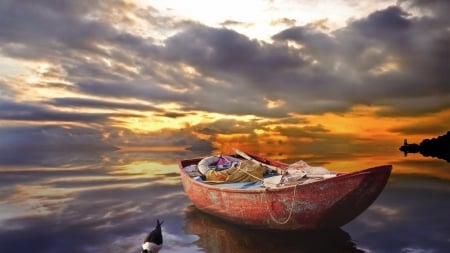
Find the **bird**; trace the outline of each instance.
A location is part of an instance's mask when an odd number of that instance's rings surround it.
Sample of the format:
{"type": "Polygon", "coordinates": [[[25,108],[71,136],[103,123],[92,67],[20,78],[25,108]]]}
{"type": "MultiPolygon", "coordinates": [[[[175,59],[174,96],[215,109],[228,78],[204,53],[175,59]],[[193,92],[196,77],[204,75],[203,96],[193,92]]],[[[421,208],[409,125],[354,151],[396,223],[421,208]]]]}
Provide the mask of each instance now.
{"type": "Polygon", "coordinates": [[[142,244],[142,249],[141,253],[158,253],[161,248],[162,248],[163,244],[163,239],[161,229],[161,225],[162,225],[164,221],[159,221],[161,220],[157,219],[157,223],[154,229],[154,230],[149,233],[144,241],[144,244],[142,244]]]}

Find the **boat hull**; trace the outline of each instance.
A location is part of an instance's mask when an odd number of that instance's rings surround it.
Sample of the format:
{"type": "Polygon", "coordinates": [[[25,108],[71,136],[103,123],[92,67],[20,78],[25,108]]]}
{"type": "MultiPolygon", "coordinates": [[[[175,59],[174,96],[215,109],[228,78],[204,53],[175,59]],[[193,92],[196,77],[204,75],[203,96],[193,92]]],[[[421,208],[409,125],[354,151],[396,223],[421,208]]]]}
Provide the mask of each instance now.
{"type": "MultiPolygon", "coordinates": [[[[186,193],[196,207],[205,212],[226,220],[236,223],[255,227],[286,230],[330,228],[337,228],[349,222],[360,214],[372,204],[382,191],[388,180],[392,167],[388,165],[371,168],[351,173],[341,174],[335,177],[311,183],[283,187],[252,189],[233,189],[214,186],[199,182],[193,179],[183,170],[184,166],[198,162],[196,160],[180,160],[181,180],[186,193]]],[[[283,168],[288,165],[272,162],[283,168]]],[[[266,158],[263,162],[269,162],[266,158]]]]}

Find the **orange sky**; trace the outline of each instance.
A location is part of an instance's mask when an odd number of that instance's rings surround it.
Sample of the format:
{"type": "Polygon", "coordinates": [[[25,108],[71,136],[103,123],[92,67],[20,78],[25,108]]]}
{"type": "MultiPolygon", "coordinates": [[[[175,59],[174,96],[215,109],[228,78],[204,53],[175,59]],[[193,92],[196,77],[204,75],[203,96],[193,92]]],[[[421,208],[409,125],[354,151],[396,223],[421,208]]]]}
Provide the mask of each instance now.
{"type": "Polygon", "coordinates": [[[365,2],[355,5],[352,1],[336,0],[317,3],[309,1],[230,1],[212,4],[208,1],[143,1],[120,0],[110,4],[76,1],[59,4],[10,1],[0,11],[6,21],[0,24],[0,144],[2,150],[112,149],[118,147],[136,150],[169,150],[193,147],[199,150],[228,152],[234,145],[250,151],[272,152],[281,157],[296,154],[321,160],[317,155],[323,153],[337,157],[351,152],[364,156],[383,153],[388,149],[396,150],[405,137],[414,142],[444,134],[450,129],[450,96],[448,72],[449,60],[447,56],[450,21],[440,2],[392,1],[365,2]]]}

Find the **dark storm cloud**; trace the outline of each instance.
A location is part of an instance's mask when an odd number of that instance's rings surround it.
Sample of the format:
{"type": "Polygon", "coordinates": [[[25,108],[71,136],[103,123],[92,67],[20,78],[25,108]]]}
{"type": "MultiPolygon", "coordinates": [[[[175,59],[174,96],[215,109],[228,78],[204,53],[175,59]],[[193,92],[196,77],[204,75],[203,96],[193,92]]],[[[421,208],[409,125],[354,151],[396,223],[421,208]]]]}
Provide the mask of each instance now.
{"type": "Polygon", "coordinates": [[[106,82],[89,81],[83,82],[78,83],[78,89],[82,92],[89,94],[100,96],[112,97],[117,98],[136,98],[145,100],[147,99],[152,102],[180,101],[189,100],[189,96],[186,96],[179,92],[175,92],[158,86],[151,80],[147,81],[137,80],[133,82],[118,82],[114,81],[106,82]]]}
{"type": "Polygon", "coordinates": [[[114,149],[114,147],[103,140],[102,132],[96,129],[84,127],[64,126],[53,126],[34,126],[12,127],[0,127],[0,150],[5,151],[14,151],[21,150],[25,151],[30,150],[84,150],[95,150],[114,149]]]}
{"type": "MultiPolygon", "coordinates": [[[[273,42],[257,41],[230,29],[209,27],[196,23],[168,18],[161,15],[153,8],[145,9],[120,1],[105,3],[101,1],[5,1],[0,4],[0,52],[7,57],[31,60],[42,60],[59,67],[67,80],[73,84],[70,89],[90,96],[145,100],[154,103],[178,102],[182,111],[199,110],[228,114],[253,115],[268,117],[284,117],[292,113],[307,113],[344,112],[356,104],[365,104],[387,106],[381,113],[391,115],[433,112],[448,108],[450,89],[448,77],[450,35],[447,11],[449,4],[444,1],[403,1],[398,5],[379,10],[363,18],[349,22],[347,26],[330,33],[323,32],[314,24],[291,27],[272,36],[273,42]],[[161,41],[119,27],[130,27],[134,21],[125,17],[128,11],[151,26],[173,35],[161,41]],[[185,72],[185,65],[195,68],[195,74],[185,72]],[[414,15],[416,8],[430,15],[420,16],[414,15]],[[278,107],[267,108],[272,101],[281,101],[278,107]],[[288,46],[293,41],[298,47],[288,46]],[[161,24],[167,24],[167,32],[161,24]],[[175,25],[180,25],[175,33],[175,25]]],[[[27,108],[37,113],[17,115],[2,111],[3,119],[19,119],[87,121],[107,120],[108,115],[90,114],[63,114],[36,108],[27,108]]],[[[46,103],[61,106],[145,110],[140,105],[134,106],[104,102],[59,98],[46,103]]],[[[179,117],[181,112],[160,111],[160,115],[179,117]]],[[[21,92],[16,86],[15,92],[21,92]]]]}
{"type": "MultiPolygon", "coordinates": [[[[349,102],[335,99],[329,82],[336,83],[340,80],[332,80],[333,76],[326,72],[320,73],[321,69],[314,67],[312,61],[308,55],[282,44],[269,44],[256,41],[230,30],[210,28],[197,25],[189,28],[166,41],[165,57],[170,61],[179,61],[186,62],[200,70],[204,75],[225,80],[231,84],[230,89],[223,91],[228,94],[233,94],[230,98],[223,101],[208,101],[207,91],[203,97],[205,103],[194,106],[204,107],[212,111],[216,111],[220,108],[227,108],[229,113],[237,113],[233,108],[238,108],[241,114],[274,115],[281,116],[290,111],[312,111],[314,107],[318,111],[332,110],[337,107],[341,110],[349,107],[349,102]],[[286,106],[269,110],[265,107],[267,99],[282,99],[287,101],[286,106]],[[313,98],[331,95],[319,101],[313,98]],[[189,40],[193,43],[184,43],[189,40]],[[237,105],[232,104],[237,100],[237,105]],[[245,101],[246,106],[241,105],[245,101]]],[[[325,41],[321,38],[317,38],[318,42],[325,41]]],[[[207,90],[211,87],[207,86],[202,89],[207,90]]],[[[333,90],[340,90],[338,87],[333,90]]]]}
{"type": "Polygon", "coordinates": [[[275,129],[280,132],[283,136],[294,137],[304,137],[315,138],[320,139],[324,134],[329,133],[331,132],[323,126],[321,125],[317,125],[315,126],[296,127],[279,127],[275,129]]]}
{"type": "MultiPolygon", "coordinates": [[[[356,156],[372,156],[375,154],[385,154],[386,150],[392,149],[392,144],[381,142],[374,146],[372,138],[363,138],[351,133],[336,133],[326,128],[328,127],[321,125],[312,125],[303,127],[278,127],[273,130],[278,132],[280,136],[288,137],[288,141],[280,143],[279,147],[290,147],[290,150],[284,152],[289,152],[290,162],[301,160],[305,160],[314,165],[321,166],[328,166],[331,160],[339,160],[352,154],[356,156]],[[311,157],[305,154],[315,154],[311,157]]],[[[272,145],[275,151],[278,145],[272,145]]]]}
{"type": "Polygon", "coordinates": [[[130,110],[151,111],[159,111],[161,110],[149,105],[140,104],[136,104],[116,102],[109,102],[101,100],[92,99],[88,99],[78,98],[73,97],[71,98],[56,98],[49,102],[49,104],[60,107],[90,108],[113,109],[126,109],[130,110]]]}
{"type": "Polygon", "coordinates": [[[198,132],[211,135],[218,134],[244,134],[253,132],[253,130],[263,127],[265,123],[261,123],[257,121],[251,121],[244,123],[242,121],[231,119],[221,119],[212,123],[206,124],[200,124],[196,126],[199,128],[198,132]]]}
{"type": "MultiPolygon", "coordinates": [[[[325,91],[322,96],[314,92],[317,88],[313,83],[309,83],[311,89],[306,92],[316,98],[329,99],[333,94],[337,101],[352,101],[352,103],[387,105],[392,107],[398,113],[424,98],[441,94],[442,100],[437,103],[422,103],[421,107],[422,111],[437,111],[448,106],[444,99],[449,96],[450,86],[448,86],[449,77],[447,68],[450,64],[448,55],[450,36],[447,30],[448,24],[442,25],[435,20],[440,17],[414,17],[406,11],[397,6],[393,6],[377,11],[365,18],[353,21],[346,27],[327,35],[310,27],[293,27],[281,32],[272,38],[278,41],[295,41],[303,46],[301,51],[317,60],[319,66],[317,74],[324,77],[318,85],[322,87],[321,91],[325,91]],[[389,63],[397,66],[391,70],[381,71],[383,67],[388,68],[389,63]],[[388,100],[394,98],[398,100],[388,100]]],[[[299,76],[299,81],[305,78],[299,76]]]]}
{"type": "Polygon", "coordinates": [[[444,26],[448,25],[450,21],[450,17],[448,13],[450,9],[450,3],[449,1],[441,0],[400,0],[399,2],[403,5],[421,10],[425,10],[429,12],[431,11],[433,16],[438,18],[433,21],[439,22],[439,23],[444,26]]]}
{"type": "Polygon", "coordinates": [[[129,77],[136,77],[134,73],[124,66],[128,65],[134,67],[136,51],[138,51],[140,56],[146,55],[152,51],[151,38],[143,38],[124,31],[120,31],[110,24],[117,22],[124,22],[112,14],[122,13],[130,8],[124,1],[114,1],[106,3],[101,1],[60,1],[56,3],[51,1],[5,1],[0,6],[0,42],[1,40],[0,52],[10,57],[29,60],[43,60],[62,67],[67,74],[69,80],[76,81],[87,77],[119,79],[125,79],[129,77]],[[109,67],[103,60],[109,59],[115,64],[109,67]]]}
{"type": "Polygon", "coordinates": [[[139,46],[144,40],[127,33],[121,33],[115,29],[106,22],[93,18],[89,18],[89,13],[94,17],[96,11],[102,12],[111,11],[117,11],[117,8],[123,8],[124,1],[110,1],[108,4],[101,1],[65,1],[5,1],[0,5],[2,33],[0,39],[6,43],[12,43],[12,48],[19,43],[26,47],[35,46],[43,48],[59,48],[60,45],[71,49],[91,51],[97,51],[96,42],[114,42],[125,47],[130,46],[139,46]]]}
{"type": "Polygon", "coordinates": [[[286,111],[282,108],[269,110],[265,107],[266,102],[264,99],[263,89],[259,90],[243,86],[242,88],[233,86],[229,83],[217,86],[200,80],[196,85],[204,85],[199,89],[190,89],[186,91],[180,92],[175,91],[156,85],[153,80],[136,80],[133,82],[118,82],[114,81],[108,82],[99,82],[93,81],[81,82],[77,85],[80,92],[100,96],[119,98],[136,98],[153,102],[153,103],[174,102],[179,103],[184,111],[199,110],[228,114],[244,115],[253,114],[269,117],[273,117],[281,115],[286,115],[286,111]],[[242,106],[245,100],[245,107],[242,106]]]}
{"type": "Polygon", "coordinates": [[[294,52],[289,50],[287,47],[268,44],[253,40],[232,30],[223,28],[221,29],[212,28],[199,25],[192,25],[182,32],[166,40],[166,49],[163,54],[169,61],[179,61],[186,62],[199,68],[206,73],[225,73],[242,75],[256,82],[269,77],[271,72],[299,68],[303,63],[303,59],[294,52]]]}
{"type": "Polygon", "coordinates": [[[77,113],[66,112],[56,111],[44,108],[38,105],[19,103],[4,101],[0,101],[0,119],[6,120],[25,121],[46,121],[75,122],[94,123],[98,123],[107,121],[109,117],[115,116],[120,117],[127,116],[140,117],[137,115],[130,114],[110,113],[87,113],[83,112],[77,113]]]}
{"type": "MultiPolygon", "coordinates": [[[[165,147],[169,146],[176,147],[188,147],[196,143],[203,143],[202,140],[199,141],[198,137],[193,133],[196,129],[196,127],[186,127],[186,128],[174,130],[166,129],[159,131],[157,135],[139,134],[129,131],[120,131],[120,138],[115,139],[111,138],[112,141],[118,141],[117,145],[121,145],[123,143],[129,143],[136,147],[165,147]]],[[[207,144],[210,148],[211,143],[207,144]]]]}
{"type": "MultiPolygon", "coordinates": [[[[436,122],[423,122],[419,124],[412,125],[395,128],[390,129],[390,131],[400,133],[406,136],[408,135],[421,134],[428,134],[432,133],[437,135],[441,135],[445,134],[445,132],[449,130],[449,127],[448,122],[450,122],[450,118],[448,116],[447,118],[441,119],[436,122]]],[[[433,137],[435,136],[431,136],[429,137],[433,137]]]]}
{"type": "MultiPolygon", "coordinates": [[[[209,101],[206,94],[211,94],[207,83],[201,91],[196,91],[203,103],[193,103],[189,109],[200,108],[210,111],[236,113],[234,109],[239,107],[240,114],[274,115],[281,116],[289,112],[312,113],[345,111],[355,104],[365,104],[389,106],[392,115],[403,113],[411,114],[411,111],[434,112],[448,107],[449,87],[446,66],[449,66],[448,47],[450,37],[444,25],[437,21],[441,17],[416,17],[397,5],[373,13],[366,17],[352,22],[346,27],[329,34],[323,32],[310,25],[290,28],[272,37],[278,43],[270,44],[252,40],[231,30],[205,27],[200,25],[193,25],[167,40],[161,54],[169,62],[185,62],[195,67],[204,76],[216,78],[232,85],[233,89],[239,88],[240,94],[234,96],[238,102],[235,106],[232,99],[209,101]],[[269,110],[264,106],[267,98],[284,100],[285,104],[275,110],[269,110]],[[302,47],[297,49],[284,45],[288,41],[295,41],[302,47]],[[437,97],[433,102],[424,100],[425,97],[437,97]],[[248,106],[242,107],[242,101],[249,101],[248,106]],[[413,103],[417,108],[410,107],[413,103]]],[[[224,89],[222,93],[230,93],[232,89],[224,89]]]]}
{"type": "Polygon", "coordinates": [[[289,74],[304,63],[302,58],[293,50],[284,45],[273,45],[250,39],[243,35],[231,30],[223,28],[212,28],[197,24],[187,26],[185,30],[165,40],[165,47],[160,48],[158,55],[160,59],[168,63],[184,63],[194,67],[198,70],[203,80],[195,80],[198,87],[182,94],[182,99],[188,103],[184,105],[184,110],[202,110],[221,113],[242,115],[253,114],[269,117],[286,115],[287,110],[281,107],[268,110],[266,106],[267,99],[271,99],[272,95],[284,91],[272,88],[273,81],[279,71],[289,74]],[[205,82],[208,78],[216,81],[209,81],[205,82]]]}
{"type": "Polygon", "coordinates": [[[363,35],[367,36],[369,38],[375,38],[385,42],[392,40],[401,40],[399,41],[395,41],[392,43],[404,42],[403,39],[407,39],[403,33],[407,32],[407,30],[411,28],[412,22],[406,18],[410,15],[397,6],[391,6],[386,9],[372,13],[366,19],[358,20],[352,23],[352,27],[363,35]]]}
{"type": "Polygon", "coordinates": [[[165,113],[159,114],[157,115],[162,116],[170,118],[177,118],[186,116],[190,115],[188,113],[184,113],[172,112],[167,112],[165,113]]]}
{"type": "MultiPolygon", "coordinates": [[[[96,33],[103,34],[108,33],[111,29],[92,22],[91,24],[78,18],[82,15],[81,11],[87,11],[85,4],[74,4],[69,1],[48,2],[24,1],[3,1],[1,7],[1,27],[2,33],[1,40],[5,43],[2,48],[4,52],[23,57],[27,57],[26,53],[31,53],[32,49],[36,49],[40,48],[45,50],[35,52],[31,57],[42,57],[51,49],[59,49],[64,44],[71,48],[89,50],[90,46],[86,42],[85,38],[92,38],[96,33]],[[23,50],[26,52],[19,53],[23,50]]],[[[99,6],[94,2],[92,2],[94,8],[99,6]]]]}

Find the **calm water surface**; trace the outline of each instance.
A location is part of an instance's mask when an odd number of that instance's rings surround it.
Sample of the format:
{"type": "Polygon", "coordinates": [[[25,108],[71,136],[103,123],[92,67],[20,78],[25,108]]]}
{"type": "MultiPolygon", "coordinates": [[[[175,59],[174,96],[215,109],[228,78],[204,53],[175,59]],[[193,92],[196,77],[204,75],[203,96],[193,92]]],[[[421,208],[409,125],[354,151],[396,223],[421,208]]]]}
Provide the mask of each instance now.
{"type": "MultiPolygon", "coordinates": [[[[175,159],[203,155],[186,152],[117,152],[99,153],[59,152],[10,153],[0,155],[0,253],[29,252],[140,252],[140,246],[145,236],[154,226],[157,218],[165,220],[163,225],[164,247],[161,252],[315,252],[390,252],[413,253],[439,253],[450,252],[450,163],[443,160],[412,155],[405,157],[399,152],[362,157],[334,157],[332,161],[321,158],[304,158],[308,163],[324,165],[331,170],[353,171],[362,168],[389,163],[394,165],[393,173],[384,191],[374,204],[360,216],[340,229],[329,231],[303,232],[279,232],[251,229],[227,223],[198,211],[183,192],[175,159]]],[[[283,158],[287,163],[303,158],[279,154],[269,154],[274,158],[283,158]]]]}

